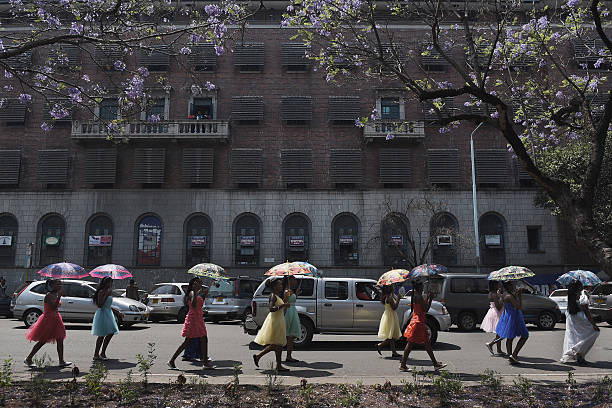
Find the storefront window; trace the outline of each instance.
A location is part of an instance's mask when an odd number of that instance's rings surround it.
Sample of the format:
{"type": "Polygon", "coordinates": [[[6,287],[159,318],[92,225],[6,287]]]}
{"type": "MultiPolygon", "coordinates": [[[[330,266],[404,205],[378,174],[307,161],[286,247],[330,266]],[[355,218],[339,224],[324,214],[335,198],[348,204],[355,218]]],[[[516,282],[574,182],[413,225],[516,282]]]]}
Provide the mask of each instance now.
{"type": "Polygon", "coordinates": [[[90,221],[87,230],[87,265],[100,265],[112,263],[112,250],[113,228],[111,219],[107,216],[103,215],[96,215],[90,221]]]}
{"type": "Polygon", "coordinates": [[[502,217],[495,213],[488,213],[481,216],[479,223],[479,228],[481,255],[481,264],[494,266],[501,265],[505,265],[505,256],[504,221],[502,217]]]}
{"type": "Polygon", "coordinates": [[[390,267],[405,268],[409,267],[408,261],[409,231],[407,218],[401,214],[397,213],[391,213],[384,218],[381,227],[383,264],[390,267]]]}
{"type": "Polygon", "coordinates": [[[260,248],[260,222],[256,216],[249,214],[238,216],[235,225],[234,233],[235,239],[235,261],[236,265],[248,265],[255,266],[259,264],[260,248]]]}
{"type": "Polygon", "coordinates": [[[141,218],[137,225],[137,238],[138,242],[137,257],[137,265],[160,265],[161,261],[161,249],[162,227],[161,220],[157,217],[152,215],[148,215],[141,218]]]}
{"type": "Polygon", "coordinates": [[[63,218],[57,215],[51,215],[43,218],[40,225],[40,265],[47,265],[64,261],[65,222],[64,222],[63,218]]]}
{"type": "Polygon", "coordinates": [[[358,265],[359,261],[358,222],[355,216],[347,213],[339,215],[334,219],[332,228],[333,232],[334,264],[337,265],[358,265]]]}
{"type": "Polygon", "coordinates": [[[17,221],[12,215],[4,214],[0,216],[0,266],[15,266],[15,253],[17,233],[18,228],[17,221]]]}
{"type": "Polygon", "coordinates": [[[204,215],[201,214],[192,216],[187,220],[185,233],[186,237],[186,263],[189,268],[199,263],[203,263],[210,262],[211,234],[211,224],[209,218],[204,215]]]}
{"type": "Polygon", "coordinates": [[[284,226],[285,240],[285,260],[290,262],[297,261],[307,261],[309,256],[309,245],[310,223],[307,217],[302,214],[291,214],[286,218],[284,226]]]}

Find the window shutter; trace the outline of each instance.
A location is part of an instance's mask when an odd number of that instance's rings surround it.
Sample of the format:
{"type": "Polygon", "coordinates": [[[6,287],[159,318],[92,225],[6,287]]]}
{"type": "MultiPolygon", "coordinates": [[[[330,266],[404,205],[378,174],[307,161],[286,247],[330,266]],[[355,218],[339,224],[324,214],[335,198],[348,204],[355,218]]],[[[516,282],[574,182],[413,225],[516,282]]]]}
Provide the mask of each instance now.
{"type": "MultiPolygon", "coordinates": [[[[443,106],[440,110],[443,117],[450,116],[455,113],[454,97],[446,97],[442,98],[443,106]]],[[[427,101],[423,103],[424,116],[425,120],[434,121],[438,119],[438,113],[435,109],[432,101],[427,101]]]]}
{"type": "Polygon", "coordinates": [[[99,45],[95,50],[94,55],[97,63],[104,68],[109,70],[113,68],[115,62],[119,60],[123,61],[123,50],[118,46],[103,46],[99,45]]]}
{"type": "Polygon", "coordinates": [[[232,97],[232,120],[263,120],[264,116],[263,96],[240,96],[238,97],[232,97]]]}
{"type": "Polygon", "coordinates": [[[263,158],[263,149],[233,149],[231,157],[231,176],[233,184],[255,184],[260,185],[262,176],[263,158]]]}
{"type": "Polygon", "coordinates": [[[54,46],[50,49],[49,56],[51,58],[60,66],[64,68],[75,68],[79,64],[79,60],[80,50],[78,46],[70,44],[62,44],[54,46]]]}
{"type": "Polygon", "coordinates": [[[217,63],[217,57],[215,49],[213,43],[208,43],[204,44],[192,45],[190,46],[191,54],[187,55],[187,62],[192,66],[198,69],[198,67],[210,67],[215,70],[217,63]]]}
{"type": "Polygon", "coordinates": [[[43,114],[43,120],[51,123],[52,121],[57,122],[71,122],[72,118],[72,105],[70,99],[66,98],[52,98],[45,102],[43,114]],[[56,104],[66,109],[69,113],[69,115],[60,119],[53,120],[52,116],[50,113],[50,111],[56,104]]]}
{"type": "Polygon", "coordinates": [[[281,120],[285,121],[289,120],[306,121],[312,120],[312,98],[309,96],[286,96],[281,98],[281,120]]]}
{"type": "Polygon", "coordinates": [[[429,149],[427,152],[427,159],[428,179],[431,184],[452,184],[459,183],[460,179],[460,173],[458,153],[458,149],[429,149]]]}
{"type": "Polygon", "coordinates": [[[193,183],[212,184],[213,180],[214,157],[214,153],[213,149],[195,148],[183,148],[183,157],[181,181],[189,184],[193,183]]]}
{"type": "Polygon", "coordinates": [[[482,183],[503,184],[507,182],[508,170],[508,165],[507,161],[508,157],[508,152],[503,149],[480,149],[475,152],[476,179],[478,183],[482,183]]]}
{"type": "Polygon", "coordinates": [[[20,167],[21,157],[21,150],[0,150],[0,185],[15,185],[19,184],[20,167]]]}
{"type": "Polygon", "coordinates": [[[310,60],[306,56],[309,48],[306,44],[302,43],[283,43],[282,46],[282,55],[281,60],[283,66],[294,65],[310,65],[310,60]]]}
{"type": "Polygon", "coordinates": [[[363,180],[363,176],[362,155],[361,150],[353,149],[331,149],[330,166],[330,177],[333,183],[349,183],[360,184],[363,180]]]}
{"type": "MultiPolygon", "coordinates": [[[[599,50],[606,48],[602,40],[600,39],[575,39],[573,42],[574,52],[575,58],[581,61],[586,62],[593,62],[597,61],[601,57],[598,53],[599,50]]],[[[609,55],[607,58],[610,59],[609,55]]]]}
{"type": "Polygon", "coordinates": [[[135,151],[135,158],[133,170],[133,183],[154,184],[160,184],[164,182],[165,170],[165,148],[137,148],[135,151]]]}
{"type": "Polygon", "coordinates": [[[38,179],[42,184],[66,184],[68,180],[69,158],[69,151],[65,149],[55,149],[53,150],[39,150],[38,179]]]}
{"type": "Polygon", "coordinates": [[[281,167],[282,181],[287,184],[313,184],[313,172],[312,149],[287,149],[281,151],[281,167]]]}
{"type": "Polygon", "coordinates": [[[7,122],[15,122],[24,123],[27,109],[25,105],[21,103],[18,99],[7,99],[3,106],[0,109],[0,121],[7,122]]]}
{"type": "Polygon", "coordinates": [[[360,117],[361,110],[360,107],[360,98],[357,96],[330,96],[328,104],[328,117],[330,121],[354,121],[360,117]]]}
{"type": "MultiPolygon", "coordinates": [[[[32,51],[28,50],[16,56],[7,59],[6,62],[8,66],[12,68],[17,70],[29,68],[32,68],[32,51]]],[[[7,50],[11,49],[10,45],[7,50]]]]}
{"type": "Polygon", "coordinates": [[[96,149],[88,149],[86,153],[85,172],[85,182],[95,184],[113,184],[116,182],[117,150],[114,148],[100,148],[96,149]]]}
{"type": "Polygon", "coordinates": [[[252,65],[263,66],[265,61],[264,54],[264,43],[244,43],[244,44],[236,46],[234,50],[234,66],[248,65],[252,65]]]}
{"type": "Polygon", "coordinates": [[[169,48],[163,44],[159,46],[154,46],[149,50],[141,50],[140,63],[145,66],[155,66],[164,67],[168,67],[170,63],[169,48]]]}
{"type": "Polygon", "coordinates": [[[424,48],[421,54],[421,62],[423,66],[446,66],[448,63],[441,55],[432,45],[430,49],[424,48]],[[423,55],[424,52],[427,55],[423,55]]]}
{"type": "Polygon", "coordinates": [[[411,154],[410,149],[404,148],[386,148],[379,151],[379,160],[380,182],[384,184],[391,183],[410,183],[412,175],[411,168],[411,154]]]}

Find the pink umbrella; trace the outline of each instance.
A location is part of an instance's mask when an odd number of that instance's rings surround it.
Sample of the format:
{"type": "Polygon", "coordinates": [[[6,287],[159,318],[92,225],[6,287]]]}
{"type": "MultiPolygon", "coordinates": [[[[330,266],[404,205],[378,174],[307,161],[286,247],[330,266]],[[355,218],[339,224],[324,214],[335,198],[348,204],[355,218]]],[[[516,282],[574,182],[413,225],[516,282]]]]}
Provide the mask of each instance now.
{"type": "Polygon", "coordinates": [[[58,279],[79,279],[88,276],[88,274],[83,267],[72,263],[63,262],[49,265],[42,269],[38,271],[39,275],[46,277],[58,279]]]}
{"type": "Polygon", "coordinates": [[[115,280],[130,278],[133,276],[124,266],[113,264],[108,264],[97,267],[88,274],[93,277],[100,278],[109,277],[115,280]]]}

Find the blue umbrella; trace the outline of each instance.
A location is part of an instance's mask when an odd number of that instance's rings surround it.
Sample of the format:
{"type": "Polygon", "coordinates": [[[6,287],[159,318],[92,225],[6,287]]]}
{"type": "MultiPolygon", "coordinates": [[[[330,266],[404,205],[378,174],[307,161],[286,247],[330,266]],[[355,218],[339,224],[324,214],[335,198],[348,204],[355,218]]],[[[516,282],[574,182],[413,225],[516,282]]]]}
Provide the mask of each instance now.
{"type": "Polygon", "coordinates": [[[574,270],[566,273],[560,276],[556,281],[562,285],[569,285],[573,281],[579,281],[585,286],[593,286],[601,283],[601,281],[596,274],[590,271],[582,270],[574,270]]]}

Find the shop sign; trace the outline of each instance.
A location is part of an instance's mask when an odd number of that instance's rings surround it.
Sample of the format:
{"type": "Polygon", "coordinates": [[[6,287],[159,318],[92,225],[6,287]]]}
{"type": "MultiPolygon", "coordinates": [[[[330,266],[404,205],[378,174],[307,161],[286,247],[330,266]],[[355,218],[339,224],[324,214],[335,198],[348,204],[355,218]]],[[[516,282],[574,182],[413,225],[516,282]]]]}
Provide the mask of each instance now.
{"type": "Polygon", "coordinates": [[[240,239],[240,246],[255,246],[255,236],[241,236],[240,239]]]}
{"type": "Polygon", "coordinates": [[[12,236],[0,236],[0,246],[11,246],[12,244],[12,236]]]}
{"type": "Polygon", "coordinates": [[[45,245],[48,246],[59,246],[60,242],[60,238],[56,236],[46,236],[44,240],[45,245]]]}
{"type": "Polygon", "coordinates": [[[89,246],[96,247],[107,247],[112,245],[112,235],[107,235],[95,236],[91,235],[93,236],[89,236],[89,246]]]}
{"type": "Polygon", "coordinates": [[[351,235],[340,235],[339,238],[339,245],[352,245],[353,243],[353,238],[355,238],[351,235]]]}
{"type": "Polygon", "coordinates": [[[303,247],[305,245],[305,241],[304,236],[290,236],[289,239],[289,245],[292,246],[299,246],[303,247]]]}
{"type": "Polygon", "coordinates": [[[395,246],[402,246],[403,244],[403,236],[401,235],[392,235],[390,241],[390,245],[395,246]]]}
{"type": "Polygon", "coordinates": [[[488,246],[501,246],[501,236],[499,235],[486,235],[484,236],[485,240],[485,245],[488,246]]]}
{"type": "Polygon", "coordinates": [[[191,247],[205,247],[207,244],[207,236],[191,236],[191,247]]]}

